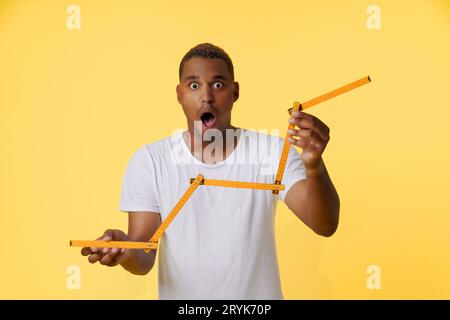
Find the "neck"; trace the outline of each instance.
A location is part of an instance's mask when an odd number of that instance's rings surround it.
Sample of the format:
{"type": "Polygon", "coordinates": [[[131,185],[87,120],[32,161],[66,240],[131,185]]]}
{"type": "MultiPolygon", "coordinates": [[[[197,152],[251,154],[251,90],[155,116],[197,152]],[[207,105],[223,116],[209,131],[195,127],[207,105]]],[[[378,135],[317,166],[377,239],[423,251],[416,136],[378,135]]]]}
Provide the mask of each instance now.
{"type": "Polygon", "coordinates": [[[241,133],[241,129],[231,125],[227,128],[222,130],[216,129],[212,129],[208,130],[202,134],[191,128],[183,133],[184,140],[194,157],[200,161],[208,164],[212,164],[223,161],[233,152],[237,145],[241,133]]]}

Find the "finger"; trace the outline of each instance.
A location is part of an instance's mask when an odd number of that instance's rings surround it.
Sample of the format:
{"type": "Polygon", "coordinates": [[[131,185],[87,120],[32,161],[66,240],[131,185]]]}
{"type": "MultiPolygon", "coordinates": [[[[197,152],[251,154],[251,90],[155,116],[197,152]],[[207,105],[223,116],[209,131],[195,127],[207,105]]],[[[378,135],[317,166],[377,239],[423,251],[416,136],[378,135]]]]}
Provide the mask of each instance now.
{"type": "Polygon", "coordinates": [[[115,254],[120,253],[121,249],[122,248],[112,248],[111,253],[115,254]]]}
{"type": "Polygon", "coordinates": [[[93,264],[100,260],[102,256],[101,254],[92,254],[88,257],[88,261],[93,264]]]}
{"type": "Polygon", "coordinates": [[[304,142],[308,139],[303,138],[299,139],[300,138],[289,137],[291,138],[288,138],[289,143],[296,146],[303,148],[307,146],[308,144],[304,142]]]}
{"type": "Polygon", "coordinates": [[[307,127],[309,128],[313,126],[315,122],[321,124],[317,121],[315,121],[315,119],[319,120],[318,119],[310,115],[304,114],[303,114],[296,116],[292,116],[289,120],[290,123],[298,125],[298,124],[302,124],[298,126],[302,126],[307,127]]]}
{"type": "Polygon", "coordinates": [[[310,122],[312,123],[313,127],[318,129],[317,132],[323,139],[326,139],[326,136],[329,135],[330,131],[329,127],[323,122],[318,118],[312,115],[302,112],[301,113],[301,118],[305,118],[306,119],[310,122]]]}
{"type": "Polygon", "coordinates": [[[297,111],[292,113],[292,117],[295,118],[301,119],[303,118],[308,120],[312,120],[316,117],[314,116],[309,114],[301,111],[297,111]]]}
{"type": "Polygon", "coordinates": [[[100,263],[103,265],[109,265],[113,264],[115,257],[119,254],[110,252],[111,253],[109,253],[105,255],[100,259],[100,263]]]}
{"type": "Polygon", "coordinates": [[[107,241],[111,241],[113,238],[113,230],[109,229],[105,231],[102,237],[99,238],[99,240],[107,241]]]}
{"type": "Polygon", "coordinates": [[[326,140],[329,135],[330,130],[321,120],[314,116],[307,114],[303,112],[295,113],[295,112],[292,114],[297,114],[297,116],[294,116],[289,119],[289,123],[293,124],[297,126],[302,129],[312,129],[318,133],[322,138],[322,139],[326,140]]]}
{"type": "Polygon", "coordinates": [[[103,248],[105,249],[109,249],[107,250],[103,250],[104,254],[116,254],[120,252],[120,248],[103,248]]]}
{"type": "Polygon", "coordinates": [[[316,143],[317,142],[321,144],[325,143],[325,142],[319,134],[314,131],[310,129],[294,130],[289,129],[287,133],[294,137],[307,138],[314,139],[316,143]]]}
{"type": "Polygon", "coordinates": [[[111,257],[112,256],[110,261],[109,264],[111,266],[117,265],[124,254],[125,251],[123,251],[121,250],[125,248],[120,249],[118,248],[113,248],[118,250],[117,251],[116,253],[111,253],[111,257]]]}
{"type": "Polygon", "coordinates": [[[288,138],[288,140],[291,144],[301,148],[305,151],[305,150],[319,154],[322,154],[324,149],[324,146],[325,145],[313,138],[302,138],[298,139],[292,138],[288,138]]]}
{"type": "MultiPolygon", "coordinates": [[[[90,251],[93,253],[100,253],[102,252],[102,248],[92,247],[90,247],[90,251]]],[[[104,240],[101,238],[97,238],[96,241],[99,240],[104,240]]]]}
{"type": "Polygon", "coordinates": [[[100,252],[104,255],[109,253],[111,249],[111,248],[104,247],[103,249],[102,247],[100,252]]]}
{"type": "Polygon", "coordinates": [[[319,135],[322,140],[328,141],[329,139],[329,128],[324,125],[320,124],[315,120],[293,118],[288,121],[301,129],[300,132],[303,130],[311,130],[317,133],[318,137],[319,135]]]}
{"type": "Polygon", "coordinates": [[[290,118],[289,121],[289,123],[294,125],[300,128],[301,129],[310,129],[314,127],[313,123],[310,119],[302,118],[290,118]]]}
{"type": "Polygon", "coordinates": [[[288,132],[287,133],[292,136],[298,136],[300,131],[301,130],[293,129],[288,129],[288,132]]]}
{"type": "MultiPolygon", "coordinates": [[[[111,241],[113,238],[113,230],[109,229],[107,230],[106,230],[102,236],[96,239],[96,240],[107,241],[111,241]]],[[[100,250],[99,250],[96,248],[92,248],[96,250],[92,250],[95,252],[96,252],[100,251],[101,253],[106,254],[110,251],[110,248],[100,248],[100,250]]]]}
{"type": "Polygon", "coordinates": [[[95,252],[89,247],[83,247],[81,250],[81,254],[84,256],[90,255],[91,254],[95,252]]]}
{"type": "Polygon", "coordinates": [[[309,138],[311,143],[312,144],[316,144],[321,145],[325,143],[325,141],[316,131],[310,130],[300,130],[299,135],[299,137],[304,138],[309,138]]]}

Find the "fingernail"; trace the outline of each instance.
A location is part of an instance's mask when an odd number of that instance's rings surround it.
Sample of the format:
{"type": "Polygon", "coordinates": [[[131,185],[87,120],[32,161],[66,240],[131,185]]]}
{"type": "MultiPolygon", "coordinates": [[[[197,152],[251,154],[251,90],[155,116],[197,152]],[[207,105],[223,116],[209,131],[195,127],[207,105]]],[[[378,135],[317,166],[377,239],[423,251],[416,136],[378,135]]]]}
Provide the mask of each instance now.
{"type": "Polygon", "coordinates": [[[103,253],[107,253],[109,250],[109,248],[104,248],[103,251],[103,253]]]}
{"type": "Polygon", "coordinates": [[[118,248],[114,248],[110,251],[115,254],[116,253],[120,250],[118,248]]]}
{"type": "Polygon", "coordinates": [[[294,139],[290,138],[288,138],[288,141],[291,143],[295,142],[294,141],[294,139]]]}
{"type": "Polygon", "coordinates": [[[299,111],[295,111],[291,114],[294,116],[299,116],[300,114],[300,112],[299,111]]]}
{"type": "Polygon", "coordinates": [[[96,252],[98,252],[98,249],[95,247],[91,247],[91,251],[96,252]]]}
{"type": "Polygon", "coordinates": [[[289,121],[289,123],[293,123],[292,124],[296,121],[292,118],[290,118],[289,121]]]}
{"type": "Polygon", "coordinates": [[[295,131],[291,129],[288,129],[288,134],[295,134],[295,131]]]}

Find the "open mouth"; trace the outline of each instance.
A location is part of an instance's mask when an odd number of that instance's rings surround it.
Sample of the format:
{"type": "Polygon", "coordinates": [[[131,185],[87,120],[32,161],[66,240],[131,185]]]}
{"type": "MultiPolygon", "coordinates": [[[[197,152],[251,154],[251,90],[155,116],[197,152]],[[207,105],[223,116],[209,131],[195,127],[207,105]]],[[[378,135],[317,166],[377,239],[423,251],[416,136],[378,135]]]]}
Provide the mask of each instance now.
{"type": "Polygon", "coordinates": [[[215,118],[213,114],[209,112],[205,112],[200,118],[201,119],[204,126],[209,129],[213,127],[215,122],[215,118]]]}

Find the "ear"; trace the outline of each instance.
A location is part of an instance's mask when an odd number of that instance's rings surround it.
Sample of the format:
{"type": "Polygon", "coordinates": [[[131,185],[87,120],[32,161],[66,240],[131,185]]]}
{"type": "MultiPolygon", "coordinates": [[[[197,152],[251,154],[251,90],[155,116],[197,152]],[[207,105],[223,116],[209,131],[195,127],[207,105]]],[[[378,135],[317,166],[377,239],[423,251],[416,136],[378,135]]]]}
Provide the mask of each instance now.
{"type": "Polygon", "coordinates": [[[179,83],[176,87],[177,99],[180,104],[181,104],[181,90],[180,85],[179,83]]]}
{"type": "Polygon", "coordinates": [[[238,100],[239,96],[239,84],[238,82],[234,82],[234,102],[236,102],[238,100]]]}

